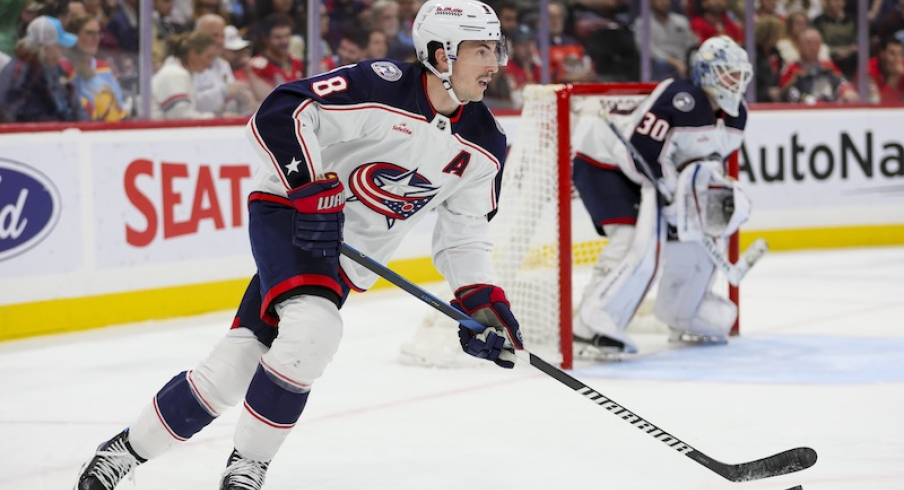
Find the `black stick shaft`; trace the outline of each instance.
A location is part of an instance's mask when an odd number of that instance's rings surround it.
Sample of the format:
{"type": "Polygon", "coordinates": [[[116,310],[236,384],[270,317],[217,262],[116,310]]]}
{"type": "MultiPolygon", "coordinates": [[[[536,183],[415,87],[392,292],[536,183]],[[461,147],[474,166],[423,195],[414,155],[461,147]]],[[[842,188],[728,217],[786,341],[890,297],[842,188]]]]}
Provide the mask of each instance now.
{"type": "MultiPolygon", "coordinates": [[[[816,463],[816,452],[809,448],[797,448],[755,461],[733,465],[722,463],[711,458],[595,390],[525,349],[515,353],[520,357],[528,361],[530,365],[551,377],[649,435],[710,470],[731,481],[740,482],[787,474],[808,468],[816,463]]],[[[400,276],[386,267],[344,243],[341,246],[341,253],[350,259],[361,265],[434,308],[475,331],[483,331],[486,327],[449,304],[400,276]]]]}

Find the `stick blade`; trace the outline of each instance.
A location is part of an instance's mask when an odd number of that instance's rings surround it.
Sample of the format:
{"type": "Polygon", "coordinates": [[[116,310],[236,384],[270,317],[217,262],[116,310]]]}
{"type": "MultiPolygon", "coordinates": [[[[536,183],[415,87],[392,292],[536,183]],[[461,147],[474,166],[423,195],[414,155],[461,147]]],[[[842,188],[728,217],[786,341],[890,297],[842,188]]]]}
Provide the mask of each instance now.
{"type": "Polygon", "coordinates": [[[785,451],[756,461],[729,466],[727,474],[721,475],[734,482],[744,482],[793,473],[806,469],[814,465],[817,460],[817,452],[811,448],[802,447],[785,451]]]}

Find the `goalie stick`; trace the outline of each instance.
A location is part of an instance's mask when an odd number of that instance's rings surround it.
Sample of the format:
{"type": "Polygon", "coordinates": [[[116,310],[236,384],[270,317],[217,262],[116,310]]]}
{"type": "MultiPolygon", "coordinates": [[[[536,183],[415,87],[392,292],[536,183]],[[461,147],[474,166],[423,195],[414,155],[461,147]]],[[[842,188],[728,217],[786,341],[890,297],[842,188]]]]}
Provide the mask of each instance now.
{"type": "MultiPolygon", "coordinates": [[[[700,241],[710,259],[723,273],[731,285],[738,286],[741,280],[755,263],[769,250],[765,239],[759,238],[750,245],[740,257],[736,264],[732,264],[717,247],[715,241],[711,239],[704,239],[700,241]]],[[[624,137],[609,117],[607,109],[600,110],[600,116],[606,123],[622,144],[627,148],[635,162],[639,164],[644,174],[654,185],[657,190],[667,202],[671,203],[674,198],[672,194],[660,178],[656,178],[649,164],[628,139],[624,137]]]]}
{"type": "MultiPolygon", "coordinates": [[[[525,349],[520,351],[515,351],[517,356],[545,374],[555,379],[630,424],[708,469],[733,482],[743,482],[792,473],[811,467],[815,464],[817,457],[815,450],[805,447],[794,448],[759,460],[736,464],[728,464],[720,462],[708,456],[578,380],[525,349]]],[[[362,253],[343,243],[341,247],[342,254],[451,318],[477,333],[484,331],[487,327],[440,299],[409,281],[362,253]]]]}

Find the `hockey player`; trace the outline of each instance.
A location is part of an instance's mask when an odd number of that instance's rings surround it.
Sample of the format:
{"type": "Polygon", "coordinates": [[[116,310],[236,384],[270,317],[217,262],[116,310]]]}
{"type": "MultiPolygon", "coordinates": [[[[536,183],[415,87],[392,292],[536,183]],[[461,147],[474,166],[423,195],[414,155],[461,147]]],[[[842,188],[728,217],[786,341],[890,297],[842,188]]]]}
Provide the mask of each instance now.
{"type": "Polygon", "coordinates": [[[255,175],[255,190],[249,198],[249,232],[257,270],[241,302],[231,330],[194,370],[180,373],[164,385],[130,427],[102,444],[79,474],[76,490],[112,490],[132,469],[194,435],[230,407],[244,399],[231,453],[219,486],[220,490],[261,489],[268,466],[304,409],[313,382],[318,379],[337,350],[343,326],[339,311],[350,290],[364,291],[376,281],[375,275],[339,254],[342,239],[377,260],[386,261],[419,219],[435,208],[438,217],[433,240],[433,262],[455,291],[454,305],[493,327],[478,335],[463,329],[459,334],[464,351],[510,369],[514,364],[514,349],[522,349],[519,328],[502,290],[490,284],[491,244],[487,241],[488,217],[494,212],[506,145],[505,135],[481,99],[492,77],[506,61],[505,44],[495,12],[477,0],[430,0],[419,9],[413,33],[420,65],[377,60],[344,67],[319,76],[281,85],[266,99],[247,125],[248,136],[264,161],[255,175]]]}
{"type": "Polygon", "coordinates": [[[573,330],[577,351],[593,356],[637,352],[637,346],[624,331],[659,272],[659,288],[654,309],[654,315],[672,329],[672,337],[682,340],[724,342],[738,314],[735,304],[711,291],[715,267],[700,241],[727,238],[746,219],[749,203],[735,182],[723,176],[725,160],[741,145],[747,114],[743,97],[753,72],[745,51],[724,35],[706,40],[692,58],[692,79],[665,79],[633,112],[588,118],[577,124],[574,139],[574,183],[599,233],[610,239],[598,259],[575,316],[573,330]],[[660,180],[674,197],[671,203],[664,199],[640,165],[612,132],[606,120],[610,120],[650,166],[655,178],[660,180]]]}

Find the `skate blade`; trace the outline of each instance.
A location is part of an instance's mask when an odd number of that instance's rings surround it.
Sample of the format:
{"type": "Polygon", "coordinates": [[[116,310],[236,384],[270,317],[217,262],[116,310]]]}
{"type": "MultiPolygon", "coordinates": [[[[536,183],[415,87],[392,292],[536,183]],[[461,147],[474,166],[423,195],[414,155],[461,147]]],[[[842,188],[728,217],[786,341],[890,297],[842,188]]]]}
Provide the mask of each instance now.
{"type": "Polygon", "coordinates": [[[693,345],[723,345],[728,343],[727,337],[723,336],[706,336],[684,331],[670,330],[669,343],[679,343],[693,345]]]}
{"type": "Polygon", "coordinates": [[[627,354],[618,348],[612,347],[600,347],[584,344],[576,344],[574,350],[574,357],[579,360],[597,362],[621,362],[627,354]]]}

